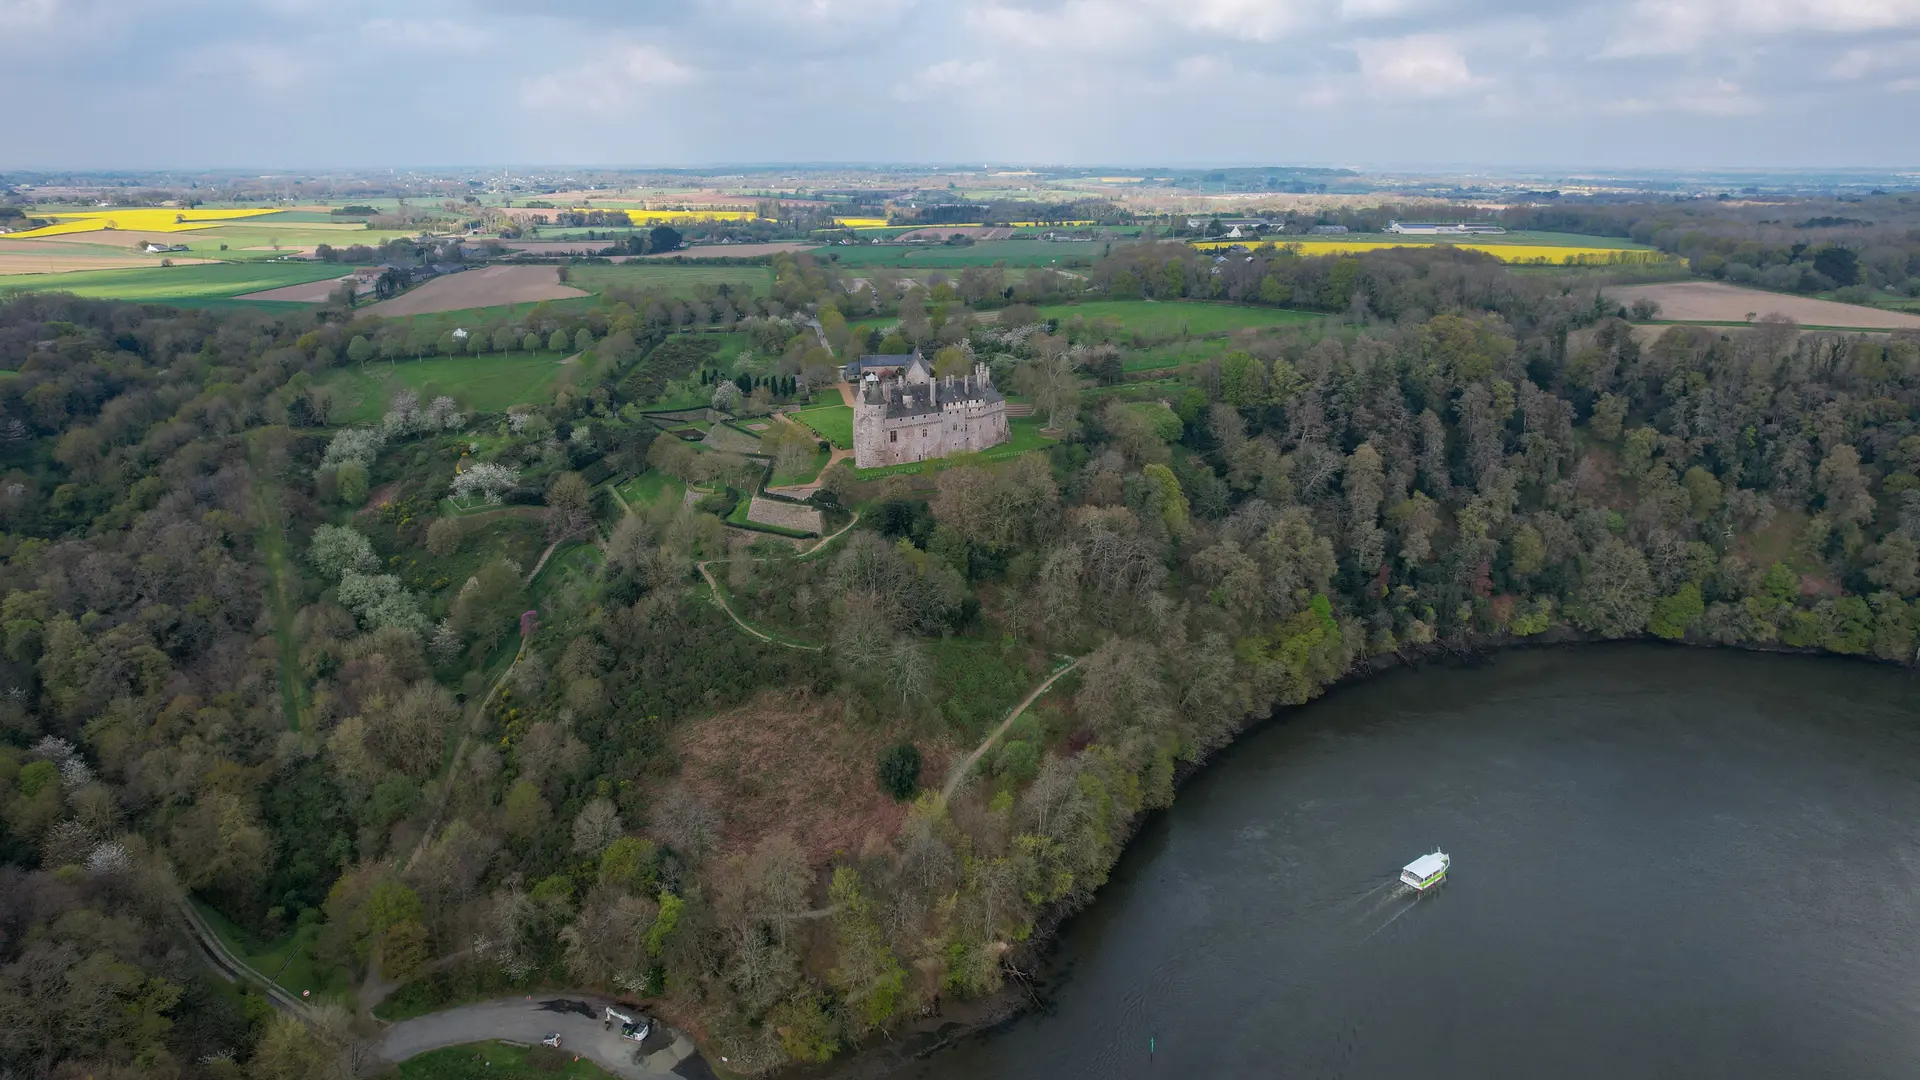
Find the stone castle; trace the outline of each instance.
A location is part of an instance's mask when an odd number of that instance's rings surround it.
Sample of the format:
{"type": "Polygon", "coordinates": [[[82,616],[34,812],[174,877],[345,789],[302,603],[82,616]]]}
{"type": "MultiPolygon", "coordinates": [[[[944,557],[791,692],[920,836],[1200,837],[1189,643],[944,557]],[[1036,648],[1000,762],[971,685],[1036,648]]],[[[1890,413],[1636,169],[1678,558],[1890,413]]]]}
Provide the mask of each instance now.
{"type": "Polygon", "coordinates": [[[909,356],[868,356],[848,365],[847,378],[855,384],[854,457],[856,466],[866,468],[915,462],[949,455],[981,451],[1009,440],[1005,397],[993,388],[986,366],[975,365],[973,376],[936,378],[918,351],[909,356]]]}

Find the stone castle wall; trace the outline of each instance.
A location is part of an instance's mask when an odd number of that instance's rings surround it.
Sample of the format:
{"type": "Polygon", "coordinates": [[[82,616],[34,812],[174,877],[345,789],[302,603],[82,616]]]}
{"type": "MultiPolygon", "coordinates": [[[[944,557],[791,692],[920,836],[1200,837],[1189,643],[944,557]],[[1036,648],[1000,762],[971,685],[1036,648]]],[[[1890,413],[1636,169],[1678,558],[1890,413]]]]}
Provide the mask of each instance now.
{"type": "Polygon", "coordinates": [[[981,451],[1007,441],[1010,436],[1003,400],[955,402],[944,406],[941,413],[888,419],[884,404],[868,404],[863,398],[856,401],[854,431],[855,465],[865,468],[902,464],[951,455],[981,451]]]}

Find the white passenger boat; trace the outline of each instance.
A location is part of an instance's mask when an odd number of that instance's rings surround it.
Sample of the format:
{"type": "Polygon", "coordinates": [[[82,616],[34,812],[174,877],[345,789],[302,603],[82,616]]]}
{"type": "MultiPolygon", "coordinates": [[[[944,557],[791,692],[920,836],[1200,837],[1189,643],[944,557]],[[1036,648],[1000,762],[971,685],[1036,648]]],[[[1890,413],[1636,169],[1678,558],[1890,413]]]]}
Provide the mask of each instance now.
{"type": "Polygon", "coordinates": [[[1423,892],[1439,884],[1444,880],[1450,866],[1450,857],[1444,852],[1437,850],[1432,853],[1421,856],[1405,866],[1400,877],[1401,882],[1423,892]]]}

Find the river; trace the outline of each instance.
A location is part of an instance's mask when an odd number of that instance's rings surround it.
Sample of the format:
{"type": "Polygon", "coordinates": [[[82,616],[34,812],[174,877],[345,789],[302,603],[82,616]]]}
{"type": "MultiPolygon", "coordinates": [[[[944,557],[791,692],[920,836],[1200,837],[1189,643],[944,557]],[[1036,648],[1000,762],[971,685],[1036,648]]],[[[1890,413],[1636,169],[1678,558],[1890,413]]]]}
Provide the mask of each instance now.
{"type": "Polygon", "coordinates": [[[1646,646],[1602,646],[1506,653],[1472,669],[1402,671],[1344,688],[1249,735],[1181,789],[1174,808],[1145,826],[1092,906],[1065,926],[1046,975],[1050,1008],[935,1054],[900,1074],[934,1080],[1021,1078],[1407,1077],[1411,1078],[1916,1077],[1920,1062],[1920,682],[1897,670],[1835,660],[1646,646]],[[1449,881],[1422,897],[1394,883],[1400,865],[1439,845],[1454,858],[1449,881]]]}

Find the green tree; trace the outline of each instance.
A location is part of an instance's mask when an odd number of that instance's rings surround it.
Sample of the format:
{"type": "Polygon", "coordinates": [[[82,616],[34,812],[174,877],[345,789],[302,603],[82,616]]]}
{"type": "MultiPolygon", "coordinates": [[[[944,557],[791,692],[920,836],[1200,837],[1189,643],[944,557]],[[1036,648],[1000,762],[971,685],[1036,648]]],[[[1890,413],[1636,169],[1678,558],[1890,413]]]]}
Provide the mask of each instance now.
{"type": "Polygon", "coordinates": [[[569,338],[565,330],[555,329],[548,340],[547,347],[550,351],[559,352],[567,352],[569,345],[569,338]]]}
{"type": "Polygon", "coordinates": [[[348,359],[354,363],[363,365],[375,357],[375,349],[371,342],[363,335],[355,335],[349,343],[347,350],[348,359]]]}
{"type": "Polygon", "coordinates": [[[889,794],[897,801],[908,801],[918,792],[921,772],[924,765],[921,753],[916,746],[910,743],[902,743],[889,748],[880,755],[877,765],[877,775],[880,788],[889,794]]]}
{"type": "Polygon", "coordinates": [[[1660,598],[1653,603],[1647,629],[1658,636],[1670,640],[1682,640],[1689,630],[1704,614],[1705,606],[1698,586],[1689,581],[1674,593],[1660,598]]]}
{"type": "Polygon", "coordinates": [[[1655,595],[1645,556],[1635,548],[1617,539],[1609,538],[1583,560],[1580,582],[1569,614],[1580,628],[1612,639],[1638,633],[1646,627],[1655,595]]]}

